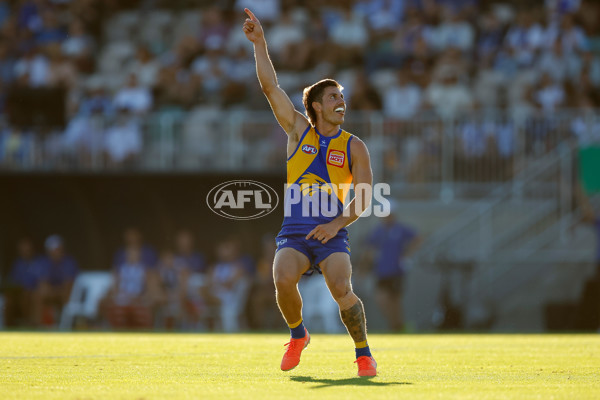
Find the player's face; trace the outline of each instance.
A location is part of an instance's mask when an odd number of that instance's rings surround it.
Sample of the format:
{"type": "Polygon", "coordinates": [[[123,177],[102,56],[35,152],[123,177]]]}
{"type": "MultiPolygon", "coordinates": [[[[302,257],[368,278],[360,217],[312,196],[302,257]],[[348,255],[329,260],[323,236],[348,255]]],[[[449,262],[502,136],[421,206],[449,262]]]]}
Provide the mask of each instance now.
{"type": "Polygon", "coordinates": [[[346,105],[343,94],[341,92],[337,87],[327,87],[324,91],[322,102],[322,112],[324,120],[334,125],[339,125],[343,123],[346,110],[346,105]]]}

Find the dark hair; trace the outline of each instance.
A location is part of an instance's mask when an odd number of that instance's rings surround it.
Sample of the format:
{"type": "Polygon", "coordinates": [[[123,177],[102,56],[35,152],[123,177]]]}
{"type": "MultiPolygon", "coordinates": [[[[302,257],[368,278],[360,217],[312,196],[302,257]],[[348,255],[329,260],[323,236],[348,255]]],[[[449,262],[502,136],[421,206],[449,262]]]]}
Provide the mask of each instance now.
{"type": "Polygon", "coordinates": [[[312,85],[307,87],[303,91],[303,103],[307,113],[308,118],[311,124],[316,124],[316,113],[312,105],[313,101],[322,102],[323,95],[325,88],[330,87],[337,87],[340,91],[344,89],[339,83],[332,79],[324,79],[312,85]]]}

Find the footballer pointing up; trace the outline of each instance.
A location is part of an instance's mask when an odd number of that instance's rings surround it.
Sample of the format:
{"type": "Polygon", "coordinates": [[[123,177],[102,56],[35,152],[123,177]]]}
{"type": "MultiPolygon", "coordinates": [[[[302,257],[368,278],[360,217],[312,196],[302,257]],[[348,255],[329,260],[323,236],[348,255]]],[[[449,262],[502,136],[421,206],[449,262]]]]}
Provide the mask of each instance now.
{"type": "Polygon", "coordinates": [[[291,370],[299,364],[301,352],[310,343],[310,336],[302,321],[302,301],[297,285],[302,274],[311,274],[316,270],[322,273],[333,297],[339,306],[341,318],[354,342],[359,376],[375,376],[377,365],[371,354],[367,341],[366,319],[362,302],[352,291],[350,252],[346,227],[357,219],[370,206],[372,177],[369,154],[365,144],[358,138],[340,128],[346,111],[346,105],[342,91],[343,87],[331,79],[324,79],[304,89],[303,101],[307,117],[296,110],[286,93],[279,87],[274,68],[269,57],[263,30],[259,21],[250,10],[244,9],[248,16],[243,26],[246,37],[253,43],[258,79],[276,118],[288,136],[287,153],[287,172],[288,192],[291,185],[309,185],[322,189],[302,191],[302,202],[292,204],[286,192],[286,214],[277,241],[277,250],[274,262],[274,277],[278,307],[291,330],[291,338],[281,363],[281,370],[291,370]],[[307,213],[303,201],[311,196],[322,196],[321,190],[326,191],[337,207],[337,213],[333,216],[329,213],[307,213]],[[355,187],[355,198],[344,208],[345,201],[351,182],[355,187]],[[332,187],[341,188],[327,191],[332,187]]]}

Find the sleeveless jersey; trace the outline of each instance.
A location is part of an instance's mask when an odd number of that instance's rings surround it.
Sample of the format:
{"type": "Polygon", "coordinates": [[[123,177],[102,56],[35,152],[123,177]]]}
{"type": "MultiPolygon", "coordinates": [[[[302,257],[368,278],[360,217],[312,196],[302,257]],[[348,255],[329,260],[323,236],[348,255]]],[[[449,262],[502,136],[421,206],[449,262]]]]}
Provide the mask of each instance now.
{"type": "Polygon", "coordinates": [[[341,129],[334,136],[328,137],[321,135],[316,128],[309,125],[303,134],[294,152],[287,160],[287,185],[284,203],[285,215],[282,227],[282,232],[289,233],[302,233],[306,234],[317,225],[327,223],[342,213],[352,180],[350,145],[353,135],[341,129]],[[307,215],[309,197],[317,197],[322,203],[325,198],[330,206],[324,213],[321,207],[307,215]]]}

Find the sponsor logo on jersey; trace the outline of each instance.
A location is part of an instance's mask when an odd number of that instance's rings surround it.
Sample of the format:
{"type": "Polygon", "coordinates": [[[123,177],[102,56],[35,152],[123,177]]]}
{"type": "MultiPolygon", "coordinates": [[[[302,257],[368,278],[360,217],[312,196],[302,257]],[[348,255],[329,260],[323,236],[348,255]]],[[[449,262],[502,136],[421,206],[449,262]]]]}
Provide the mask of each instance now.
{"type": "Polygon", "coordinates": [[[328,153],[327,160],[327,164],[339,167],[343,167],[345,160],[345,153],[341,151],[330,149],[328,153]]]}
{"type": "Polygon", "coordinates": [[[237,220],[249,220],[259,218],[269,214],[278,206],[279,199],[276,191],[269,186],[260,182],[249,180],[234,180],[219,184],[211,189],[206,198],[207,205],[213,212],[225,218],[237,220]]]}
{"type": "Polygon", "coordinates": [[[317,150],[314,146],[310,145],[303,145],[302,147],[302,151],[307,154],[316,154],[317,152],[317,150]]]}
{"type": "Polygon", "coordinates": [[[327,147],[327,142],[324,140],[322,140],[320,146],[323,147],[327,147]]]}

